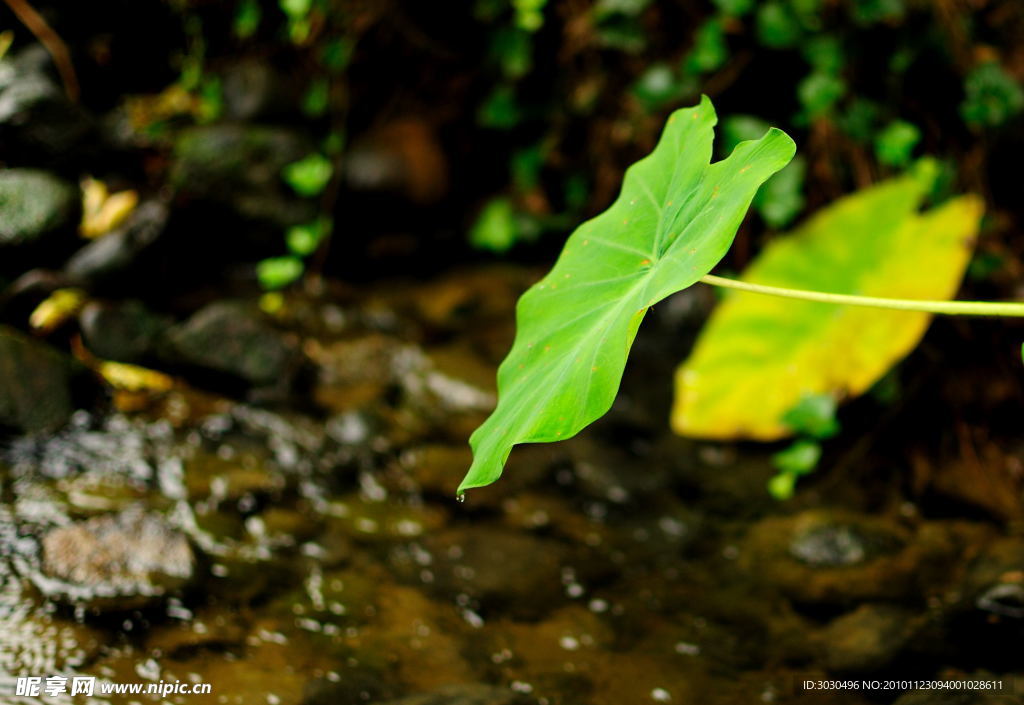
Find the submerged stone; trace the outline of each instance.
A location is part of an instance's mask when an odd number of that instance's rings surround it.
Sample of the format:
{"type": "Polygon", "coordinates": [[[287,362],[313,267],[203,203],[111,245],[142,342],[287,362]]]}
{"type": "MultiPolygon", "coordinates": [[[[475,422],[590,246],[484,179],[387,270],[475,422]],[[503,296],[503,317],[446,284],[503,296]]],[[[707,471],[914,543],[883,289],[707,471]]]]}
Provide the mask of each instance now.
{"type": "Polygon", "coordinates": [[[225,301],[211,304],[200,310],[185,322],[172,329],[168,335],[171,349],[165,354],[185,364],[227,374],[256,386],[284,384],[294,375],[298,360],[297,350],[256,310],[242,303],[225,301]]]}
{"type": "Polygon", "coordinates": [[[118,514],[97,516],[87,520],[51,529],[41,539],[41,570],[32,572],[29,577],[45,595],[98,608],[126,608],[146,603],[183,587],[193,578],[196,558],[185,536],[170,527],[160,515],[128,510],[118,514]]]}

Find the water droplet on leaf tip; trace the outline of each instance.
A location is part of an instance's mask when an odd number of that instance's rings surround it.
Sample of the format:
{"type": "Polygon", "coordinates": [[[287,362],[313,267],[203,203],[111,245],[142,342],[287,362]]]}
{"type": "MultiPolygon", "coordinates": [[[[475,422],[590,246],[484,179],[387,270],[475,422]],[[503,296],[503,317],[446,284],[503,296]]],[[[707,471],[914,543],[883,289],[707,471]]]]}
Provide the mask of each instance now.
{"type": "Polygon", "coordinates": [[[459,492],[456,496],[456,500],[460,503],[464,503],[466,499],[466,496],[464,492],[459,492]]]}

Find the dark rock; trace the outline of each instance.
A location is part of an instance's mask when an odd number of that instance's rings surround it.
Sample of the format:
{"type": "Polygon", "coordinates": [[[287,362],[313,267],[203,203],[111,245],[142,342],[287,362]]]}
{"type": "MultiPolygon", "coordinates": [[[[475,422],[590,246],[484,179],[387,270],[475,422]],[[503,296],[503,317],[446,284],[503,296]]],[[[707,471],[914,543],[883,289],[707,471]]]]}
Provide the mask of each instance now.
{"type": "Polygon", "coordinates": [[[152,352],[159,337],[169,325],[167,321],[151,313],[141,302],[133,300],[110,304],[93,302],[84,307],[79,317],[84,342],[92,354],[100,358],[128,362],[134,362],[152,352]]]}
{"type": "Polygon", "coordinates": [[[81,248],[65,264],[64,271],[69,278],[84,285],[94,285],[108,281],[112,277],[136,269],[139,257],[151,249],[163,233],[168,216],[167,204],[154,200],[146,202],[137,207],[127,221],[117,229],[81,248]]]}
{"type": "Polygon", "coordinates": [[[382,701],[376,701],[377,705],[528,705],[535,702],[532,698],[509,689],[481,684],[468,684],[446,686],[430,693],[414,695],[392,700],[382,701]]]}
{"type": "Polygon", "coordinates": [[[1024,620],[1024,541],[1017,538],[1004,538],[993,543],[972,562],[966,577],[966,596],[975,608],[991,615],[1018,620],[1024,620]]]}
{"type": "Polygon", "coordinates": [[[914,633],[920,622],[912,613],[900,607],[882,604],[866,604],[830,622],[819,636],[823,658],[823,666],[831,672],[860,673],[877,671],[891,664],[900,654],[914,633]]]}
{"type": "Polygon", "coordinates": [[[180,132],[175,145],[171,182],[186,199],[203,201],[228,207],[244,218],[273,224],[277,226],[288,226],[310,221],[315,217],[315,204],[294,194],[284,182],[281,175],[284,167],[309,155],[315,149],[308,140],[294,132],[278,128],[246,125],[224,124],[189,128],[180,132]]]}
{"type": "Polygon", "coordinates": [[[256,386],[286,385],[294,375],[298,362],[298,352],[256,309],[242,303],[232,302],[217,302],[207,306],[196,313],[184,323],[173,328],[168,334],[170,348],[167,352],[177,361],[187,365],[227,374],[256,386]]]}
{"type": "Polygon", "coordinates": [[[394,564],[400,575],[417,581],[422,578],[421,568],[427,567],[432,576],[427,588],[448,599],[463,594],[487,604],[502,604],[517,612],[545,611],[554,606],[552,596],[562,593],[562,568],[568,557],[567,548],[557,541],[503,529],[477,527],[471,530],[449,530],[430,535],[423,543],[422,550],[406,555],[396,552],[394,564]],[[429,563],[423,559],[430,555],[429,563]]]}
{"type": "Polygon", "coordinates": [[[58,178],[46,172],[32,169],[7,169],[0,171],[0,247],[22,245],[35,243],[66,226],[73,218],[77,203],[77,190],[58,178]]]}
{"type": "Polygon", "coordinates": [[[741,550],[740,563],[757,580],[773,585],[798,602],[842,604],[862,600],[888,600],[938,593],[952,577],[952,569],[965,551],[965,546],[977,540],[982,530],[967,524],[932,522],[909,528],[883,518],[835,511],[813,510],[790,517],[764,519],[752,527],[741,550]]]}
{"type": "Polygon", "coordinates": [[[33,45],[13,57],[0,61],[0,144],[4,145],[5,158],[22,162],[29,161],[33,163],[65,161],[93,130],[89,116],[68,100],[63,90],[51,76],[49,53],[40,45],[33,45]]]}
{"type": "Polygon", "coordinates": [[[315,679],[307,683],[303,690],[301,705],[364,705],[369,701],[380,702],[379,698],[389,698],[395,694],[396,688],[381,674],[366,668],[357,668],[347,667],[342,678],[331,679],[324,677],[315,679]]]}
{"type": "Polygon", "coordinates": [[[78,392],[85,391],[85,368],[72,358],[25,336],[10,328],[0,326],[0,426],[8,426],[24,432],[52,431],[66,422],[76,407],[75,398],[78,392]]]}
{"type": "Polygon", "coordinates": [[[41,571],[31,571],[29,576],[43,594],[100,609],[107,607],[123,609],[144,604],[185,586],[193,578],[195,557],[185,536],[168,526],[162,516],[129,509],[116,515],[102,515],[80,522],[51,529],[41,538],[42,556],[41,571]]]}
{"type": "Polygon", "coordinates": [[[93,659],[106,641],[106,635],[100,631],[40,609],[37,600],[23,588],[21,581],[7,570],[4,563],[0,578],[0,669],[6,674],[26,675],[40,669],[44,672],[55,673],[82,667],[93,659]]]}
{"type": "Polygon", "coordinates": [[[273,67],[267,61],[251,57],[246,57],[224,67],[221,72],[222,80],[222,91],[225,116],[233,120],[248,121],[256,119],[279,116],[293,110],[300,101],[300,91],[301,85],[273,67]]]}

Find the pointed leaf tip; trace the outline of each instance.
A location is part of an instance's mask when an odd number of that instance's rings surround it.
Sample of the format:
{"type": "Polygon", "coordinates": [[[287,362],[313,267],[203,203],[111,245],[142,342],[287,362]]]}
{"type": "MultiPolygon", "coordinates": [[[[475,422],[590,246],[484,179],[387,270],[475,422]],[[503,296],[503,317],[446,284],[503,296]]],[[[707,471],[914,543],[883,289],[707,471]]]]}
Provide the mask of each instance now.
{"type": "Polygon", "coordinates": [[[689,286],[713,268],[728,249],[758,187],[792,158],[795,147],[790,137],[775,129],[758,140],[739,144],[728,158],[711,165],[713,128],[718,119],[710,99],[703,95],[698,106],[677,110],[669,118],[655,150],[627,169],[620,195],[605,212],[579,226],[569,238],[553,269],[521,297],[517,307],[517,332],[513,346],[498,372],[498,406],[471,438],[474,461],[458,492],[486,485],[497,479],[514,444],[566,440],[608,411],[619,386],[629,350],[646,309],[667,296],[689,286]]]}

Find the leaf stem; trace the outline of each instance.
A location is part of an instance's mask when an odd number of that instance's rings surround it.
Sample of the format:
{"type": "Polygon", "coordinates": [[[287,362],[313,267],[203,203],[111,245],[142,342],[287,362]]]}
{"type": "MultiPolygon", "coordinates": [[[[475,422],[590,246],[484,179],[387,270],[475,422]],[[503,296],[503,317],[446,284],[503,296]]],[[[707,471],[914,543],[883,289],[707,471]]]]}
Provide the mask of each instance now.
{"type": "Polygon", "coordinates": [[[917,300],[848,295],[784,288],[739,281],[712,275],[706,275],[699,280],[710,285],[756,293],[795,299],[835,304],[860,306],[948,315],[988,316],[1005,317],[1024,317],[1024,302],[992,302],[917,300]]]}

